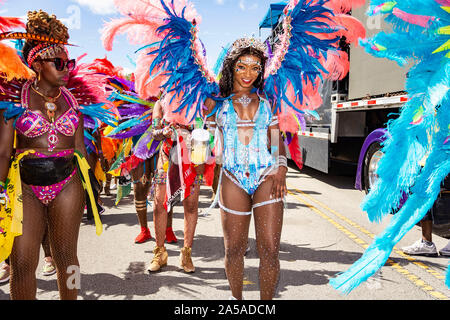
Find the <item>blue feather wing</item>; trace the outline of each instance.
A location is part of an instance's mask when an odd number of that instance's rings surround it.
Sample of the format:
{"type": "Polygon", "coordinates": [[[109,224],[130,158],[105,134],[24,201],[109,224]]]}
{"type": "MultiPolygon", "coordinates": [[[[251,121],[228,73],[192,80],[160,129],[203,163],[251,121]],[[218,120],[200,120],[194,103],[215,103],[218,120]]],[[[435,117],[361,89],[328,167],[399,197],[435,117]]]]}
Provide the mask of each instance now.
{"type": "Polygon", "coordinates": [[[211,97],[219,93],[218,85],[206,69],[207,67],[199,61],[198,54],[194,47],[196,41],[200,41],[195,35],[196,25],[184,18],[184,10],[180,15],[173,11],[161,1],[168,16],[166,23],[158,28],[157,32],[165,35],[164,39],[157,43],[157,48],[149,52],[148,54],[157,56],[150,67],[150,73],[160,70],[165,73],[168,77],[167,81],[161,86],[163,90],[180,98],[180,105],[174,112],[183,114],[187,117],[191,110],[195,110],[194,114],[189,121],[191,121],[202,114],[202,106],[206,98],[211,97]]]}
{"type": "Polygon", "coordinates": [[[111,126],[115,126],[115,117],[114,113],[101,107],[105,105],[103,102],[98,104],[84,105],[80,105],[79,111],[83,114],[85,121],[85,126],[89,123],[88,128],[96,130],[99,126],[103,123],[107,124],[111,126]]]}
{"type": "MultiPolygon", "coordinates": [[[[446,143],[450,127],[450,63],[448,50],[436,51],[438,47],[449,40],[449,35],[438,31],[441,26],[450,26],[450,14],[437,1],[427,0],[406,0],[399,2],[389,2],[390,6],[381,0],[372,0],[369,14],[386,13],[385,20],[393,25],[393,32],[389,34],[383,32],[361,43],[367,51],[375,56],[391,59],[402,65],[412,62],[413,66],[409,72],[406,84],[409,100],[403,107],[399,117],[387,123],[388,137],[383,146],[384,155],[381,159],[376,173],[380,177],[362,203],[362,209],[367,211],[370,221],[379,221],[391,211],[398,208],[404,192],[410,195],[398,212],[394,215],[385,231],[375,238],[374,242],[369,246],[361,258],[346,271],[329,282],[333,287],[347,294],[368,278],[384,265],[396,243],[421,219],[432,206],[440,191],[440,183],[450,172],[450,147],[446,143]],[[428,153],[424,167],[420,163],[428,153]]],[[[450,278],[447,270],[447,286],[450,278]]]]}
{"type": "Polygon", "coordinates": [[[321,80],[323,74],[328,73],[317,57],[321,55],[326,57],[329,50],[336,50],[336,44],[339,38],[334,36],[332,39],[319,39],[314,33],[327,33],[332,34],[338,30],[334,27],[330,27],[326,22],[329,18],[333,14],[331,10],[325,7],[326,1],[321,0],[313,2],[307,1],[300,1],[288,14],[292,28],[289,46],[283,60],[278,69],[267,76],[265,82],[265,89],[268,96],[272,98],[276,104],[277,108],[274,112],[280,112],[282,104],[285,103],[298,112],[302,111],[293,104],[297,101],[291,101],[285,94],[290,83],[297,94],[295,99],[299,99],[300,103],[303,103],[303,83],[315,83],[318,76],[321,80]]]}

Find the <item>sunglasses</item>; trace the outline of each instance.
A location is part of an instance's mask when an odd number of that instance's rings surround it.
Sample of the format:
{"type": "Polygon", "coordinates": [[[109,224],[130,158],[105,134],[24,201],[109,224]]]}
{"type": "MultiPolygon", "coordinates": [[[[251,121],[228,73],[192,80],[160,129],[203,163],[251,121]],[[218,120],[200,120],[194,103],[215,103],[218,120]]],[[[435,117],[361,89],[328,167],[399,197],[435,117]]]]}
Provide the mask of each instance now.
{"type": "Polygon", "coordinates": [[[76,60],[74,59],[70,59],[72,60],[65,61],[61,58],[52,58],[50,59],[40,59],[40,61],[48,61],[53,62],[55,67],[57,71],[63,71],[66,66],[69,71],[73,71],[74,70],[76,65],[76,60]]]}

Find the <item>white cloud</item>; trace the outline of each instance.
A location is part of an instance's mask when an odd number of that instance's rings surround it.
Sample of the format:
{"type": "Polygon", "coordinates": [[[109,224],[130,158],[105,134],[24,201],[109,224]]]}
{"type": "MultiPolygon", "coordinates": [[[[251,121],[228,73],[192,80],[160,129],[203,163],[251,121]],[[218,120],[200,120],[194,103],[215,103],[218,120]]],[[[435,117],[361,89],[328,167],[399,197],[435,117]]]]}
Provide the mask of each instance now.
{"type": "Polygon", "coordinates": [[[240,0],[239,2],[239,6],[242,11],[253,10],[257,9],[258,7],[258,3],[256,2],[250,5],[247,5],[245,0],[240,0]]]}
{"type": "Polygon", "coordinates": [[[219,5],[223,5],[225,1],[226,0],[215,0],[215,2],[219,5]]]}
{"type": "Polygon", "coordinates": [[[128,75],[135,72],[135,70],[127,67],[123,67],[123,73],[127,75],[128,75]]]}
{"type": "Polygon", "coordinates": [[[92,13],[102,15],[106,15],[113,14],[117,12],[117,10],[114,4],[114,0],[94,0],[96,1],[90,0],[71,0],[82,6],[88,7],[91,11],[92,13]]]}
{"type": "Polygon", "coordinates": [[[246,9],[245,5],[245,1],[244,0],[240,0],[239,2],[239,6],[241,10],[245,11],[246,9]]]}

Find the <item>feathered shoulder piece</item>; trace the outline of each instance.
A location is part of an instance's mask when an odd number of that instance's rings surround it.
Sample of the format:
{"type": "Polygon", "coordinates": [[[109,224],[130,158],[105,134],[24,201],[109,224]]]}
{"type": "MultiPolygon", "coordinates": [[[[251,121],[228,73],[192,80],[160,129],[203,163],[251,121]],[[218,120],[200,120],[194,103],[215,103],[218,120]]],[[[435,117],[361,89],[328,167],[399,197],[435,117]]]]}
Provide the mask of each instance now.
{"type": "MultiPolygon", "coordinates": [[[[77,100],[80,111],[84,114],[85,126],[86,128],[97,129],[103,123],[110,125],[114,125],[115,115],[111,110],[113,106],[108,99],[109,94],[107,92],[108,87],[107,82],[107,76],[96,72],[90,69],[91,64],[87,63],[77,64],[77,66],[69,75],[69,81],[66,87],[77,100]]],[[[85,55],[81,55],[77,60],[78,63],[85,55]]]]}
{"type": "Polygon", "coordinates": [[[447,98],[449,86],[450,68],[450,0],[426,0],[420,1],[390,2],[377,0],[371,1],[368,12],[369,16],[384,14],[386,22],[392,25],[392,32],[380,32],[373,37],[360,42],[368,52],[377,57],[388,58],[404,66],[411,62],[412,67],[409,71],[405,86],[408,93],[408,100],[402,109],[399,119],[388,124],[390,138],[386,141],[384,149],[385,155],[379,163],[379,174],[380,178],[376,186],[365,200],[363,207],[372,221],[379,221],[391,211],[398,207],[404,193],[409,193],[410,188],[414,185],[421,167],[420,162],[428,151],[429,137],[434,134],[432,128],[436,124],[436,110],[447,98]],[[392,161],[396,158],[403,161],[392,161]]]}
{"type": "Polygon", "coordinates": [[[348,14],[350,10],[363,4],[364,0],[291,0],[284,9],[282,19],[282,31],[279,37],[280,41],[275,46],[269,60],[265,74],[265,91],[276,106],[275,111],[280,114],[280,127],[283,131],[296,132],[301,128],[297,125],[298,121],[293,122],[288,120],[292,116],[302,117],[305,112],[317,118],[317,114],[313,110],[321,106],[323,102],[319,92],[319,86],[324,79],[335,80],[341,80],[347,75],[349,68],[348,54],[339,48],[339,41],[344,40],[348,43],[357,43],[358,39],[365,37],[365,30],[361,22],[348,14]]]}
{"type": "MultiPolygon", "coordinates": [[[[116,2],[122,13],[128,16],[119,23],[110,22],[105,29],[104,42],[106,48],[110,47],[112,30],[118,29],[128,32],[136,42],[136,24],[150,32],[153,42],[148,41],[142,49],[136,72],[136,78],[138,93],[145,93],[144,87],[150,86],[153,90],[164,91],[171,97],[168,104],[177,106],[171,113],[182,114],[188,123],[201,114],[201,108],[206,98],[213,97],[219,93],[216,75],[207,68],[205,48],[198,37],[198,27],[201,19],[195,12],[191,4],[186,1],[173,1],[155,0],[145,2],[146,8],[127,5],[128,11],[124,11],[124,6],[116,2]]],[[[286,105],[299,112],[306,109],[312,110],[320,106],[321,100],[318,91],[318,84],[325,78],[343,78],[348,71],[348,57],[338,49],[338,40],[344,35],[348,41],[356,42],[357,37],[364,37],[364,29],[358,21],[345,14],[354,4],[361,4],[361,0],[335,0],[331,1],[321,0],[293,0],[285,7],[282,40],[275,50],[274,57],[270,62],[265,75],[265,89],[272,101],[277,102],[277,112],[282,111],[282,106],[286,105]]]]}
{"type": "Polygon", "coordinates": [[[109,99],[116,105],[120,115],[120,119],[121,123],[108,134],[108,137],[116,139],[123,139],[141,135],[151,126],[153,106],[157,100],[155,97],[144,100],[140,98],[136,93],[128,91],[119,92],[114,90],[109,99]]]}
{"type": "Polygon", "coordinates": [[[23,86],[26,81],[14,79],[10,81],[6,81],[6,79],[0,77],[0,110],[4,111],[3,115],[5,120],[10,120],[8,119],[14,118],[22,114],[25,110],[21,105],[21,91],[23,86]]]}
{"type": "MultiPolygon", "coordinates": [[[[9,119],[13,118],[21,114],[24,110],[21,106],[21,90],[26,80],[30,79],[34,76],[34,72],[24,65],[19,52],[14,48],[9,46],[2,42],[0,42],[0,110],[4,110],[4,118],[9,119]]],[[[0,36],[17,28],[25,28],[25,24],[18,18],[0,17],[0,36]]]]}
{"type": "Polygon", "coordinates": [[[13,36],[18,32],[12,32],[11,30],[19,28],[25,28],[25,24],[18,18],[4,17],[0,17],[0,73],[0,77],[10,81],[13,79],[30,79],[34,77],[34,72],[25,65],[22,60],[20,55],[17,50],[9,46],[3,42],[1,40],[14,39],[19,39],[13,36]]]}
{"type": "MultiPolygon", "coordinates": [[[[374,37],[360,42],[369,53],[377,57],[387,58],[397,62],[402,66],[411,64],[405,86],[408,94],[408,100],[401,109],[399,117],[386,123],[388,132],[382,148],[383,157],[380,159],[376,173],[378,178],[361,205],[371,221],[378,222],[395,210],[395,214],[382,234],[378,235],[359,260],[354,263],[348,270],[330,281],[333,287],[343,292],[348,293],[359,285],[384,265],[393,249],[406,233],[418,223],[433,206],[441,190],[441,183],[450,173],[450,146],[449,142],[450,122],[450,93],[449,89],[450,65],[450,0],[420,0],[394,1],[371,0],[367,15],[383,14],[386,22],[392,26],[391,32],[378,32],[374,37]]],[[[450,272],[447,271],[447,284],[450,288],[450,272]]]]}
{"type": "Polygon", "coordinates": [[[141,98],[148,98],[154,96],[159,96],[162,91],[166,91],[170,101],[166,105],[174,106],[169,115],[173,112],[177,122],[188,124],[196,117],[200,115],[203,101],[208,97],[219,92],[215,75],[207,68],[206,53],[202,43],[198,37],[198,26],[201,22],[201,18],[190,3],[184,0],[176,1],[150,0],[137,4],[133,1],[116,1],[116,6],[126,17],[119,20],[114,20],[105,25],[103,36],[104,43],[106,50],[111,48],[112,39],[116,33],[127,32],[132,43],[137,43],[145,45],[140,50],[135,74],[136,82],[136,90],[141,98]]]}
{"type": "Polygon", "coordinates": [[[98,74],[102,74],[106,75],[110,77],[114,77],[125,78],[125,75],[122,67],[118,67],[114,66],[114,64],[105,57],[106,58],[100,59],[95,59],[92,63],[87,66],[87,69],[94,72],[98,74]]]}
{"type": "MultiPolygon", "coordinates": [[[[102,59],[96,59],[91,63],[81,65],[83,80],[86,80],[86,73],[90,79],[99,86],[98,88],[102,94],[102,99],[107,99],[108,104],[115,113],[116,118],[115,122],[119,121],[120,123],[113,126],[108,132],[107,137],[115,139],[123,139],[136,136],[142,134],[151,124],[152,108],[157,98],[141,99],[134,91],[134,82],[126,79],[122,67],[116,66],[106,58],[102,59]]],[[[96,95],[97,100],[99,95],[96,95]]]]}

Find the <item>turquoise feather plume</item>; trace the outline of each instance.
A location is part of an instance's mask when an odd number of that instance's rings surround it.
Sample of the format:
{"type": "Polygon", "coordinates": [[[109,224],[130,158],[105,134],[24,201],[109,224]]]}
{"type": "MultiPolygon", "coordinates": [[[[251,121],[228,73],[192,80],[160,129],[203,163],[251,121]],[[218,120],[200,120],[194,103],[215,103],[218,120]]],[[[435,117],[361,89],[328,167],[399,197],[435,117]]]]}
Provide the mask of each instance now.
{"type": "MultiPolygon", "coordinates": [[[[431,152],[423,168],[415,181],[415,185],[411,189],[411,194],[402,207],[392,218],[387,228],[379,235],[375,238],[373,242],[366,250],[362,257],[357,261],[345,272],[330,280],[330,284],[336,289],[344,293],[348,293],[366,280],[384,265],[397,242],[401,240],[406,233],[420,221],[431,208],[440,191],[441,183],[450,172],[450,146],[443,143],[447,136],[447,130],[441,130],[434,135],[433,139],[431,152]]],[[[450,104],[447,100],[445,107],[440,108],[439,113],[441,120],[438,124],[440,128],[447,128],[450,122],[450,104]]]]}
{"type": "MultiPolygon", "coordinates": [[[[347,271],[330,280],[330,284],[339,291],[349,293],[381,268],[387,260],[393,248],[412,227],[421,220],[433,205],[440,191],[441,183],[450,172],[450,145],[445,143],[449,135],[450,115],[450,55],[443,45],[450,37],[442,28],[450,25],[450,10],[443,6],[444,0],[406,0],[399,2],[392,1],[372,0],[368,14],[386,14],[385,21],[393,25],[393,32],[389,34],[381,32],[372,38],[359,42],[367,51],[377,57],[390,59],[404,66],[414,64],[408,73],[406,88],[409,100],[402,108],[398,118],[387,123],[388,135],[382,147],[383,156],[380,161],[377,171],[378,179],[362,203],[361,208],[367,212],[370,221],[379,222],[391,212],[399,208],[401,199],[405,193],[410,195],[396,214],[392,216],[388,226],[381,234],[377,236],[359,260],[354,263],[347,271]],[[421,167],[421,161],[426,159],[425,165],[421,167]],[[436,50],[439,46],[444,50],[436,50]]],[[[447,270],[446,285],[450,286],[450,276],[447,270]]]]}

